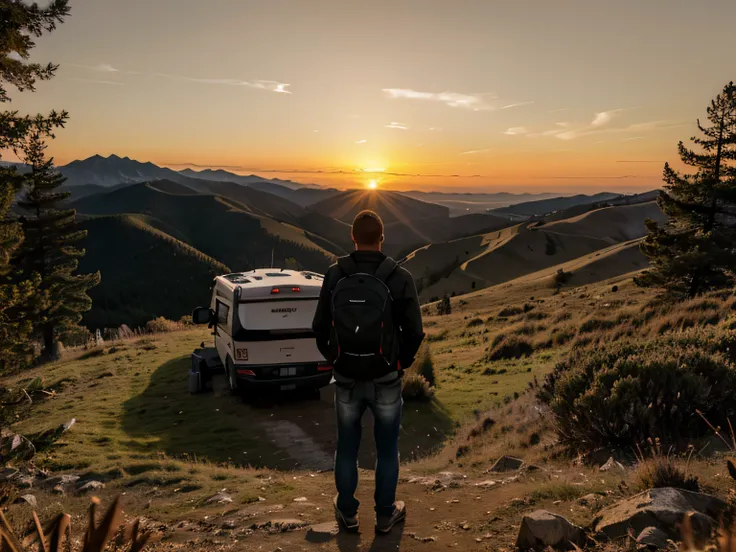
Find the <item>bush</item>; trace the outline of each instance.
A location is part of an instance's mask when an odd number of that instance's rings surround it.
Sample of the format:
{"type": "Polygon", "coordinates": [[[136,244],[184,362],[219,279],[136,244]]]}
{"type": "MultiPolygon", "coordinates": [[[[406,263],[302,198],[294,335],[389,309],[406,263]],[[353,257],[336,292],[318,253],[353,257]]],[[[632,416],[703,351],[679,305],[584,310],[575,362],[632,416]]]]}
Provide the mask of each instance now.
{"type": "Polygon", "coordinates": [[[505,307],[496,315],[500,318],[505,318],[518,315],[524,312],[522,308],[518,307],[505,307]]]}
{"type": "Polygon", "coordinates": [[[430,401],[434,396],[434,390],[427,380],[422,375],[417,373],[409,372],[403,376],[403,388],[402,392],[404,400],[409,401],[430,401]]]}
{"type": "Polygon", "coordinates": [[[579,330],[581,334],[586,333],[590,333],[603,330],[607,330],[611,329],[616,326],[616,322],[613,320],[597,318],[593,317],[586,320],[581,324],[579,330]]]}
{"type": "Polygon", "coordinates": [[[554,328],[551,334],[551,341],[554,346],[561,346],[566,344],[570,341],[575,337],[576,333],[574,329],[570,327],[554,328]]]}
{"type": "Polygon", "coordinates": [[[155,319],[147,322],[145,328],[148,333],[166,333],[176,331],[181,329],[181,325],[178,323],[163,317],[159,317],[155,319]]]}
{"type": "Polygon", "coordinates": [[[64,344],[65,347],[75,347],[84,346],[93,340],[93,335],[87,328],[77,325],[71,325],[63,330],[59,337],[59,341],[64,344]]]}
{"type": "Polygon", "coordinates": [[[562,269],[558,269],[554,277],[554,287],[558,290],[570,281],[572,274],[568,272],[566,272],[562,269]]]}
{"type": "Polygon", "coordinates": [[[435,386],[436,384],[433,361],[429,346],[425,342],[420,348],[414,363],[410,369],[413,372],[422,376],[431,386],[435,386]]]}
{"type": "Polygon", "coordinates": [[[445,294],[442,298],[437,305],[437,315],[451,315],[452,309],[450,298],[445,294]]]}
{"type": "Polygon", "coordinates": [[[480,318],[475,318],[473,319],[472,319],[468,322],[466,327],[469,328],[477,327],[478,326],[482,326],[484,323],[482,319],[480,318]]]}
{"type": "Polygon", "coordinates": [[[512,335],[507,337],[503,337],[499,343],[490,349],[486,357],[488,361],[494,361],[508,359],[517,359],[526,356],[530,356],[534,351],[534,347],[530,341],[522,337],[516,335],[512,335]]]}
{"type": "Polygon", "coordinates": [[[728,419],[736,416],[736,404],[732,399],[736,391],[736,369],[726,353],[734,354],[734,337],[722,331],[709,333],[673,334],[648,341],[603,342],[594,348],[574,349],[568,359],[558,364],[537,390],[537,397],[551,407],[560,438],[575,450],[588,451],[600,447],[630,449],[632,444],[645,442],[652,434],[677,447],[686,446],[689,440],[703,435],[704,423],[695,413],[699,410],[717,426],[727,427],[728,419]]]}
{"type": "Polygon", "coordinates": [[[658,455],[651,458],[641,460],[638,465],[636,471],[636,476],[638,484],[641,490],[670,487],[696,492],[700,492],[700,487],[698,477],[689,474],[686,470],[681,468],[679,462],[667,455],[658,455]]]}

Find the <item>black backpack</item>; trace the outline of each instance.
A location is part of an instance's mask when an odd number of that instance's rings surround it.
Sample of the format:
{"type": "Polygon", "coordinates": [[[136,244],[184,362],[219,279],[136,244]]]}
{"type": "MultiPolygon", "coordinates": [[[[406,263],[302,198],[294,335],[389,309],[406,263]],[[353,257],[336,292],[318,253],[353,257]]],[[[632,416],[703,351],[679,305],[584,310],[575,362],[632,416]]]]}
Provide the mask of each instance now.
{"type": "Polygon", "coordinates": [[[374,274],[361,273],[352,257],[343,257],[338,260],[338,265],[344,275],[338,282],[332,292],[333,333],[337,346],[337,357],[335,363],[335,370],[345,376],[358,380],[371,380],[385,375],[395,370],[398,351],[398,333],[393,318],[393,299],[386,283],[397,267],[397,263],[391,258],[386,258],[379,266],[374,274]]]}

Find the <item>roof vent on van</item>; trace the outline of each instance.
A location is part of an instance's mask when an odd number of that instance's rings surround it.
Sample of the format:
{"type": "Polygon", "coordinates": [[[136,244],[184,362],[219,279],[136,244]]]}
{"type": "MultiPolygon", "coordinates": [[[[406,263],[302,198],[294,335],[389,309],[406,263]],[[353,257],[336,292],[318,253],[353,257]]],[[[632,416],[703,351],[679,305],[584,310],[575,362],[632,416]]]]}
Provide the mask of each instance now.
{"type": "Polygon", "coordinates": [[[266,276],[271,277],[290,277],[291,275],[292,274],[279,272],[277,273],[266,273],[266,276]]]}
{"type": "Polygon", "coordinates": [[[224,277],[231,282],[237,284],[246,284],[252,281],[242,273],[237,273],[235,274],[231,274],[224,277]]]}

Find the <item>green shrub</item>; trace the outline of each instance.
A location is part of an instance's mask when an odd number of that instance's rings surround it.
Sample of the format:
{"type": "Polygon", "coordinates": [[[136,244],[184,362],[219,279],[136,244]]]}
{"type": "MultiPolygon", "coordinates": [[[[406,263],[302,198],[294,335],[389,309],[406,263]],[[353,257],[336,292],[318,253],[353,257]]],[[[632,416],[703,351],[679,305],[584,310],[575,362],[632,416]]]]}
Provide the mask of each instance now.
{"type": "Polygon", "coordinates": [[[145,328],[148,333],[166,333],[176,331],[181,329],[181,325],[178,323],[167,319],[163,317],[156,318],[147,322],[145,328]]]}
{"type": "Polygon", "coordinates": [[[93,340],[93,335],[87,328],[75,324],[68,327],[63,330],[59,337],[60,342],[64,344],[65,347],[74,347],[85,346],[93,340]]]}
{"type": "Polygon", "coordinates": [[[574,349],[566,360],[558,364],[537,390],[538,398],[549,405],[554,416],[560,438],[574,449],[585,451],[601,447],[630,449],[633,444],[645,442],[651,435],[675,446],[685,446],[689,440],[703,435],[704,423],[695,413],[698,409],[716,425],[726,426],[729,418],[736,416],[736,404],[732,399],[736,391],[736,369],[727,354],[734,355],[734,336],[722,330],[708,334],[702,331],[685,334],[674,334],[646,341],[603,342],[594,348],[574,349]]]}
{"type": "Polygon", "coordinates": [[[510,307],[505,307],[496,315],[500,318],[505,318],[518,315],[524,312],[522,308],[513,306],[508,306],[510,307]]]}
{"type": "Polygon", "coordinates": [[[434,366],[430,348],[425,342],[420,348],[418,352],[414,363],[410,369],[411,371],[420,375],[432,386],[436,386],[436,380],[434,370],[434,366]]]}
{"type": "Polygon", "coordinates": [[[553,345],[557,346],[561,346],[566,344],[574,338],[576,334],[575,329],[571,327],[564,327],[560,328],[555,328],[551,333],[551,340],[553,345]]]}
{"type": "Polygon", "coordinates": [[[607,330],[614,328],[616,326],[616,322],[613,320],[593,317],[584,321],[580,326],[579,330],[581,334],[586,333],[590,333],[598,331],[607,330]]]}
{"type": "Polygon", "coordinates": [[[507,337],[503,337],[499,343],[490,349],[486,357],[488,361],[493,361],[509,359],[517,359],[525,356],[529,356],[534,352],[534,348],[532,344],[528,339],[516,335],[512,335],[507,337]]]}
{"type": "Polygon", "coordinates": [[[427,380],[420,374],[412,372],[409,372],[403,376],[403,388],[402,392],[404,400],[409,401],[428,401],[432,399],[434,395],[434,390],[427,380]]]}

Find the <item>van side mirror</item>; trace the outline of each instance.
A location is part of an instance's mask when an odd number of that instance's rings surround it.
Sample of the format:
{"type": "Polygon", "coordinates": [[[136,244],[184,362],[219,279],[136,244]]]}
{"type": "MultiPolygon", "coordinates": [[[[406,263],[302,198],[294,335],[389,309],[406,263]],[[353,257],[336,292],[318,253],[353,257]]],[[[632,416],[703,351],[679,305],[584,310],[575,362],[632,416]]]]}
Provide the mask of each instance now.
{"type": "Polygon", "coordinates": [[[195,324],[208,324],[212,321],[213,317],[213,312],[210,308],[206,307],[197,307],[192,314],[192,322],[195,324]]]}

